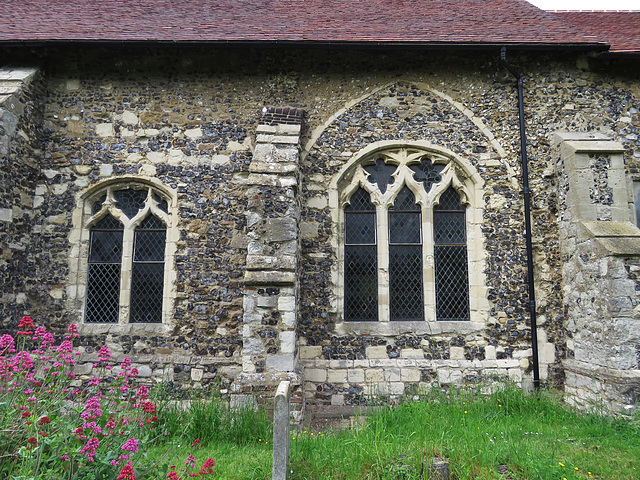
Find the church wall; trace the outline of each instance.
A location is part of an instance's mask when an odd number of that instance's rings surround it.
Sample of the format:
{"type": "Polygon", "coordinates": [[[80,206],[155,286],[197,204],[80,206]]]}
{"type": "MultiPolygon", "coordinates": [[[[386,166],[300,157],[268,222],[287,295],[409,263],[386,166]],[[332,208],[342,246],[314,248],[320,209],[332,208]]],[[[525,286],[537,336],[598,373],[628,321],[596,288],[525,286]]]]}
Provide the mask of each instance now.
{"type": "MultiPolygon", "coordinates": [[[[166,331],[83,329],[80,339],[85,361],[91,362],[100,346],[107,343],[117,357],[134,356],[143,381],[169,380],[181,385],[201,386],[218,381],[229,383],[242,372],[243,292],[247,250],[248,174],[256,143],[256,131],[262,105],[291,106],[305,110],[300,142],[301,199],[297,355],[305,380],[307,400],[319,404],[350,404],[366,402],[369,394],[400,395],[463,382],[476,384],[496,378],[531,383],[531,355],[524,247],[516,83],[493,56],[456,57],[448,54],[323,52],[234,50],[229,52],[95,49],[73,54],[53,50],[41,65],[46,84],[42,154],[38,157],[40,177],[26,187],[37,200],[29,249],[35,273],[25,285],[27,302],[19,304],[6,296],[3,323],[25,313],[54,328],[82,321],[74,302],[76,286],[65,281],[74,241],[74,212],[81,194],[104,179],[126,175],[158,180],[177,195],[174,309],[166,331]],[[376,143],[425,141],[467,160],[482,178],[479,233],[469,240],[481,255],[485,284],[472,287],[471,294],[480,297],[473,324],[482,328],[461,326],[438,332],[350,332],[337,309],[335,210],[331,211],[329,186],[342,167],[361,150],[376,143]]],[[[573,357],[571,333],[566,334],[560,249],[558,245],[558,186],[549,135],[558,130],[599,131],[623,143],[625,164],[631,176],[640,164],[638,82],[580,57],[512,57],[511,62],[525,69],[525,104],[531,176],[534,247],[542,380],[559,385],[564,381],[560,359],[573,357]]],[[[89,363],[77,367],[80,375],[90,377],[89,363]]]]}

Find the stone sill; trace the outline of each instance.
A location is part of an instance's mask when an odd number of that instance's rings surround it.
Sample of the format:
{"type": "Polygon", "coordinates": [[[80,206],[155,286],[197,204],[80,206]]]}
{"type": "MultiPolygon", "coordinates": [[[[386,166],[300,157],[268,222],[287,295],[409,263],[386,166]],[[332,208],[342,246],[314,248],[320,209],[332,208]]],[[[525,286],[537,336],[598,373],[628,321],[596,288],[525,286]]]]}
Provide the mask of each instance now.
{"type": "Polygon", "coordinates": [[[396,321],[392,322],[345,322],[336,324],[335,329],[335,334],[346,335],[385,335],[394,336],[407,333],[421,335],[435,335],[451,333],[454,334],[469,334],[483,331],[487,326],[483,323],[464,321],[456,322],[452,321],[420,322],[401,322],[396,321]]]}
{"type": "Polygon", "coordinates": [[[149,324],[77,324],[78,332],[81,335],[100,335],[104,334],[125,335],[137,335],[141,336],[156,335],[165,335],[170,334],[173,330],[174,326],[166,324],[157,323],[149,324]]]}

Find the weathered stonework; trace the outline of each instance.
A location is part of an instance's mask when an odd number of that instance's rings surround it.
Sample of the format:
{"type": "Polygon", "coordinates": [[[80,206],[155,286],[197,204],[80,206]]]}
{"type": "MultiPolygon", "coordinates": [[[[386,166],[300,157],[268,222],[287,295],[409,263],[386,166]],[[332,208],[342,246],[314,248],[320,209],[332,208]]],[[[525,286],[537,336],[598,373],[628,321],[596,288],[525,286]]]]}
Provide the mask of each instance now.
{"type": "MultiPolygon", "coordinates": [[[[527,292],[517,103],[514,83],[492,55],[469,56],[406,51],[378,55],[364,51],[308,51],[285,48],[278,50],[176,49],[113,48],[48,51],[36,70],[2,69],[0,81],[12,94],[0,96],[1,203],[0,210],[2,302],[0,319],[6,332],[24,313],[57,332],[82,321],[82,264],[72,265],[81,255],[83,224],[77,221],[81,198],[107,182],[142,181],[166,190],[176,200],[170,293],[162,325],[82,326],[78,346],[83,353],[77,368],[79,381],[89,380],[97,348],[107,343],[117,359],[132,356],[144,382],[167,381],[193,388],[212,386],[230,391],[236,403],[270,398],[279,380],[291,380],[295,402],[337,406],[367,403],[376,394],[390,397],[456,384],[510,379],[525,386],[531,383],[532,350],[527,292]],[[470,322],[385,322],[351,326],[342,319],[340,278],[339,181],[351,163],[377,147],[391,148],[418,147],[441,153],[475,178],[476,197],[467,200],[472,310],[470,322]]],[[[635,226],[625,223],[622,234],[602,231],[587,222],[619,224],[629,220],[633,200],[627,183],[640,179],[640,86],[622,61],[606,65],[579,55],[530,54],[511,59],[526,68],[525,91],[541,377],[545,384],[564,385],[575,398],[605,398],[618,408],[636,398],[625,390],[638,371],[636,314],[638,271],[635,226]],[[555,132],[598,133],[617,144],[614,150],[587,151],[586,183],[567,189],[576,174],[550,139],[555,132]],[[588,313],[592,295],[612,292],[588,313]],[[619,348],[599,343],[612,332],[619,348]],[[587,219],[575,208],[592,211],[587,219]]],[[[29,52],[19,49],[2,52],[10,65],[29,57],[29,52]]]]}

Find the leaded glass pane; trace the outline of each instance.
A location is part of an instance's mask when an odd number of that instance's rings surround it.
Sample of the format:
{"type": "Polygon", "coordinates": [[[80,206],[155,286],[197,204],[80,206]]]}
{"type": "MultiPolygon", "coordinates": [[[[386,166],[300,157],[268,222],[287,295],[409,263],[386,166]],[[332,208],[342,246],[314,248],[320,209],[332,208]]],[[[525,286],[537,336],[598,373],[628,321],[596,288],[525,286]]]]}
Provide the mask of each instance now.
{"type": "Polygon", "coordinates": [[[162,307],[164,275],[164,263],[133,263],[130,308],[130,323],[161,323],[162,319],[162,307]]]}
{"type": "Polygon", "coordinates": [[[345,296],[344,305],[346,321],[376,321],[378,317],[378,311],[377,256],[376,245],[364,246],[345,246],[345,253],[344,270],[345,284],[344,288],[345,296]]]}
{"type": "Polygon", "coordinates": [[[120,279],[121,266],[120,263],[90,263],[88,267],[87,293],[85,311],[85,322],[90,323],[118,323],[119,311],[120,279]]]}
{"type": "Polygon", "coordinates": [[[375,225],[376,218],[375,213],[361,213],[345,212],[345,240],[346,244],[376,244],[375,225]]]}
{"type": "Polygon", "coordinates": [[[385,193],[387,186],[394,183],[393,173],[397,170],[398,166],[386,164],[383,159],[377,159],[375,164],[362,167],[369,175],[368,179],[370,183],[378,185],[379,190],[383,193],[385,193]]]}
{"type": "Polygon", "coordinates": [[[136,231],[135,239],[134,260],[136,262],[163,262],[165,254],[165,246],[166,232],[164,231],[136,231]]]}
{"type": "Polygon", "coordinates": [[[148,194],[147,190],[122,189],[114,192],[114,198],[116,201],[118,208],[129,218],[133,218],[143,207],[148,194]]]}
{"type": "Polygon", "coordinates": [[[403,211],[418,211],[420,210],[417,204],[416,205],[415,197],[411,191],[407,186],[404,186],[398,194],[394,201],[394,204],[390,208],[390,210],[403,211]]]}
{"type": "Polygon", "coordinates": [[[438,321],[469,321],[469,295],[467,257],[466,245],[435,245],[436,287],[436,313],[438,321]]]}
{"type": "Polygon", "coordinates": [[[122,225],[115,219],[109,215],[102,219],[91,229],[90,236],[90,243],[89,262],[112,263],[119,263],[122,257],[123,235],[122,225]]]}
{"type": "Polygon", "coordinates": [[[458,211],[465,210],[465,208],[461,201],[459,194],[453,188],[449,188],[439,197],[439,203],[433,209],[437,211],[440,210],[458,211]]]}
{"type": "Polygon", "coordinates": [[[101,209],[106,199],[106,195],[102,195],[99,199],[92,203],[91,208],[91,214],[94,215],[98,213],[101,209]]]}
{"type": "Polygon", "coordinates": [[[159,209],[165,212],[166,213],[168,213],[168,205],[167,201],[155,193],[153,193],[153,197],[157,204],[159,209]]]}
{"type": "Polygon", "coordinates": [[[442,212],[434,211],[434,234],[436,244],[462,244],[466,243],[466,225],[465,212],[442,212]]]}
{"type": "Polygon", "coordinates": [[[390,245],[389,250],[390,309],[391,321],[418,321],[424,319],[422,251],[422,245],[390,245]]]}
{"type": "Polygon", "coordinates": [[[371,211],[375,212],[375,207],[371,201],[370,196],[364,189],[358,188],[352,195],[349,201],[349,204],[345,206],[345,211],[371,211]]]}
{"type": "Polygon", "coordinates": [[[389,240],[390,244],[421,244],[421,214],[417,212],[399,212],[389,211],[389,240]]]}
{"type": "Polygon", "coordinates": [[[433,184],[441,181],[440,171],[441,172],[445,166],[439,165],[433,165],[431,161],[427,158],[423,158],[421,163],[418,165],[411,165],[410,168],[414,173],[414,179],[419,182],[423,183],[426,192],[429,192],[433,184]]]}

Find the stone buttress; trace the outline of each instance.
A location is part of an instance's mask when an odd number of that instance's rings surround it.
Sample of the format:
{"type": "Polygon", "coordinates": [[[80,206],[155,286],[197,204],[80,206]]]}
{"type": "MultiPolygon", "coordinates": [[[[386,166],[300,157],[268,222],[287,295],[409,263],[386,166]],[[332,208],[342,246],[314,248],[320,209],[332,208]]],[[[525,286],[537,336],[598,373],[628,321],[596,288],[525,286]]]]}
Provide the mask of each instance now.
{"type": "Polygon", "coordinates": [[[232,386],[232,405],[262,403],[274,397],[279,381],[291,381],[292,421],[300,421],[302,417],[302,379],[297,360],[297,336],[298,266],[300,210],[299,187],[300,178],[299,159],[299,140],[303,111],[295,108],[270,108],[264,107],[257,130],[256,144],[247,179],[247,231],[248,241],[244,297],[242,372],[232,386]]]}
{"type": "Polygon", "coordinates": [[[620,411],[640,401],[640,254],[640,230],[630,220],[630,196],[625,172],[622,145],[598,134],[580,134],[558,133],[553,140],[559,152],[558,166],[562,196],[560,200],[561,244],[563,259],[564,301],[567,314],[566,322],[569,356],[564,362],[566,379],[565,388],[571,403],[586,407],[600,406],[607,410],[620,411]]]}

